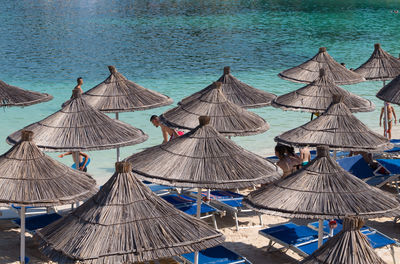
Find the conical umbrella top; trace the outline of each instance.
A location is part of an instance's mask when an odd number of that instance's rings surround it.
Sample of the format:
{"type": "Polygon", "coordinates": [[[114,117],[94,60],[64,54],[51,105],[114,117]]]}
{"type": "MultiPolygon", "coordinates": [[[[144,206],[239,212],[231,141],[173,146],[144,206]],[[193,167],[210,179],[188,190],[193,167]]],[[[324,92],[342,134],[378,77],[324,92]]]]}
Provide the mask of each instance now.
{"type": "Polygon", "coordinates": [[[116,171],[99,192],[70,214],[56,222],[40,230],[35,237],[40,242],[40,250],[55,261],[64,262],[73,260],[86,261],[92,263],[136,263],[165,258],[201,250],[218,245],[224,241],[224,236],[209,226],[204,222],[182,212],[156,195],[135,177],[132,172],[130,163],[116,162],[116,171]]]}
{"type": "Polygon", "coordinates": [[[389,80],[394,78],[400,74],[400,60],[391,55],[382,49],[379,43],[374,45],[374,50],[370,58],[363,64],[354,71],[361,75],[368,80],[389,80]]]}
{"type": "Polygon", "coordinates": [[[400,105],[400,75],[394,79],[383,87],[377,94],[376,96],[380,99],[384,101],[400,105]]]}
{"type": "Polygon", "coordinates": [[[173,100],[167,96],[145,88],[129,80],[116,70],[115,66],[108,66],[110,72],[110,76],[106,80],[84,93],[83,96],[90,105],[103,112],[115,113],[122,112],[127,112],[143,110],[164,106],[171,104],[173,100]]]}
{"type": "Polygon", "coordinates": [[[275,137],[275,141],[285,144],[296,146],[309,146],[328,145],[331,149],[346,150],[355,150],[380,151],[392,148],[393,146],[388,139],[372,131],[354,116],[343,102],[343,97],[339,96],[335,96],[333,102],[326,112],[317,118],[299,127],[295,128],[275,137]]]}
{"type": "Polygon", "coordinates": [[[346,264],[350,263],[355,264],[368,264],[372,263],[377,264],[386,264],[377,254],[371,246],[368,239],[360,230],[364,223],[363,219],[357,218],[345,218],[343,224],[343,230],[330,239],[321,247],[312,254],[299,263],[304,264],[346,264]]]}
{"type": "Polygon", "coordinates": [[[328,53],[325,47],[321,47],[318,52],[314,57],[307,61],[297,66],[284,71],[278,74],[279,77],[293,82],[306,83],[310,83],[319,77],[319,69],[325,69],[327,75],[332,79],[335,84],[340,85],[353,84],[365,81],[364,77],[354,72],[347,69],[334,60],[328,53]]]}
{"type": "MultiPolygon", "coordinates": [[[[216,81],[222,83],[222,91],[228,100],[244,108],[255,108],[269,106],[274,98],[277,96],[273,94],[262,90],[260,90],[255,88],[242,82],[232,75],[230,71],[230,67],[226,66],[223,71],[223,75],[216,81]]],[[[214,83],[205,88],[183,99],[179,104],[183,104],[189,101],[196,99],[205,93],[214,88],[214,83]]]]}
{"type": "Polygon", "coordinates": [[[264,119],[253,113],[229,101],[222,92],[222,82],[214,82],[211,89],[210,89],[196,98],[190,101],[186,101],[174,108],[169,110],[160,116],[160,120],[168,126],[183,129],[194,129],[198,124],[198,118],[205,115],[212,116],[211,123],[217,131],[226,136],[244,136],[253,135],[265,132],[269,129],[269,125],[264,119]]]}
{"type": "MultiPolygon", "coordinates": [[[[96,110],[92,107],[82,98],[80,89],[74,89],[72,97],[60,110],[42,120],[27,126],[23,129],[34,131],[35,135],[34,141],[38,147],[48,151],[71,151],[112,149],[114,148],[132,145],[144,142],[148,137],[143,131],[120,121],[111,119],[106,115],[96,110]]],[[[8,137],[6,141],[12,145],[20,140],[21,129],[8,137]]]]}
{"type": "Polygon", "coordinates": [[[329,150],[326,146],[319,146],[317,149],[317,156],[310,164],[290,175],[276,182],[272,183],[249,194],[245,199],[245,203],[256,210],[273,215],[277,215],[290,218],[304,218],[309,219],[313,218],[326,219],[343,218],[346,216],[361,216],[369,218],[398,215],[400,208],[400,203],[391,195],[377,188],[373,187],[346,171],[334,160],[330,157],[329,150]]]}
{"type": "Polygon", "coordinates": [[[209,124],[210,117],[199,117],[200,121],[200,125],[188,133],[183,135],[164,144],[152,147],[131,156],[125,159],[133,164],[133,171],[142,178],[155,183],[183,187],[195,187],[215,189],[221,189],[244,188],[264,183],[270,182],[280,177],[282,172],[277,166],[257,155],[245,150],[220,134],[209,124]]]}
{"type": "Polygon", "coordinates": [[[32,140],[33,134],[31,131],[22,131],[22,136],[21,140],[7,152],[0,156],[0,203],[11,203],[23,206],[48,206],[72,203],[86,199],[92,196],[96,191],[95,180],[91,178],[88,174],[75,170],[63,164],[52,159],[39,150],[32,140]]]}
{"type": "Polygon", "coordinates": [[[43,102],[49,101],[54,98],[49,94],[26,90],[13,86],[9,85],[6,83],[0,80],[0,107],[21,106],[27,106],[43,102]]]}
{"type": "Polygon", "coordinates": [[[295,110],[314,113],[317,112],[323,113],[329,107],[333,100],[333,96],[338,94],[344,97],[343,103],[353,112],[366,112],[375,110],[375,105],[370,101],[359,96],[351,93],[335,85],[330,77],[326,75],[324,69],[320,69],[319,77],[311,83],[295,91],[282,95],[278,97],[272,102],[272,106],[286,110],[295,110]]]}

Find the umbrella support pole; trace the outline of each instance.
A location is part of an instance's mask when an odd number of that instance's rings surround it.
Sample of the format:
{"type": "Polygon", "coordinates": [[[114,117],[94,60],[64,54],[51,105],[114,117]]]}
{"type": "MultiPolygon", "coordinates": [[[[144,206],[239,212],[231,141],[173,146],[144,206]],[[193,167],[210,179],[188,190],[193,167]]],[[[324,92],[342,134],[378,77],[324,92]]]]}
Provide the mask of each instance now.
{"type": "Polygon", "coordinates": [[[337,158],[337,151],[335,150],[333,151],[334,159],[335,161],[337,158]]]}
{"type": "MultiPolygon", "coordinates": [[[[116,150],[117,154],[117,162],[121,161],[120,160],[120,149],[119,146],[116,150]]],[[[119,120],[119,114],[117,111],[115,114],[115,119],[118,120],[119,120]]]]}
{"type": "MultiPolygon", "coordinates": [[[[202,190],[203,189],[199,188],[197,190],[197,213],[196,215],[199,220],[201,216],[201,202],[202,190]]],[[[197,251],[196,250],[195,255],[194,264],[198,264],[199,262],[199,252],[197,251]]]]}
{"type": "Polygon", "coordinates": [[[319,249],[322,245],[323,241],[323,221],[324,220],[320,219],[318,221],[318,247],[319,249]]]}
{"type": "MultiPolygon", "coordinates": [[[[79,170],[80,172],[80,165],[79,167],[80,159],[80,152],[78,151],[76,151],[72,153],[73,157],[73,159],[75,163],[76,170],[79,170]]],[[[77,209],[78,206],[79,207],[79,201],[75,203],[77,209]]],[[[73,208],[73,203],[72,205],[72,210],[73,208]]]]}
{"type": "MultiPolygon", "coordinates": [[[[384,102],[384,135],[387,139],[388,137],[388,110],[386,102],[384,102]]],[[[385,86],[385,80],[383,80],[383,86],[385,86]]]]}
{"type": "Polygon", "coordinates": [[[20,252],[20,262],[21,264],[25,264],[25,214],[26,210],[25,206],[21,206],[20,216],[21,222],[21,231],[20,252]]]}

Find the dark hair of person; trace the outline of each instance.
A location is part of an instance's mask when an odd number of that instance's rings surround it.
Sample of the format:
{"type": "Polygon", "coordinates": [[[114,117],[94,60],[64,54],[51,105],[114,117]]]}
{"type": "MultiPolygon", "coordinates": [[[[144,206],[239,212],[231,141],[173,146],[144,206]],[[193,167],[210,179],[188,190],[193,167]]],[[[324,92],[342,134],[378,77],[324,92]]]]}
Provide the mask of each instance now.
{"type": "Polygon", "coordinates": [[[296,156],[295,153],[294,147],[286,146],[284,146],[286,150],[286,153],[288,153],[288,155],[292,156],[296,156]]]}
{"type": "Polygon", "coordinates": [[[150,121],[152,121],[158,118],[158,116],[157,115],[153,115],[150,117],[150,121]]]}
{"type": "Polygon", "coordinates": [[[278,144],[275,147],[275,152],[279,153],[278,154],[279,159],[280,157],[284,157],[285,153],[286,153],[286,149],[284,145],[278,144]]]}
{"type": "Polygon", "coordinates": [[[82,81],[82,77],[78,77],[77,80],[77,82],[78,84],[81,79],[82,81]]]}

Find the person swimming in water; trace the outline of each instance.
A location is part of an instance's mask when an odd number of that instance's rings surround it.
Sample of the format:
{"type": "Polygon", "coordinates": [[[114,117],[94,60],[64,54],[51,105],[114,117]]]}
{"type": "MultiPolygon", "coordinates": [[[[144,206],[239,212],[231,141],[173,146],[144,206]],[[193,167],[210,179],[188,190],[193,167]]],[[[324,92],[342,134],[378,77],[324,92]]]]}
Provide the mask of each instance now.
{"type": "Polygon", "coordinates": [[[169,141],[182,135],[183,135],[183,133],[182,131],[178,131],[169,127],[166,126],[161,123],[159,117],[156,115],[152,115],[150,119],[150,122],[156,127],[160,127],[162,132],[163,140],[162,144],[163,143],[165,143],[169,141]],[[168,138],[169,135],[169,140],[168,138]]]}
{"type": "MultiPolygon", "coordinates": [[[[387,131],[388,138],[391,139],[391,135],[392,123],[394,119],[394,123],[397,124],[397,119],[395,111],[393,106],[389,105],[391,104],[387,102],[385,102],[385,104],[387,107],[387,115],[388,123],[388,127],[387,129],[384,125],[384,135],[385,137],[387,131]],[[385,128],[386,130],[385,132],[385,128]]],[[[380,116],[379,125],[382,126],[382,118],[384,114],[385,108],[386,107],[382,107],[380,116]]]]}

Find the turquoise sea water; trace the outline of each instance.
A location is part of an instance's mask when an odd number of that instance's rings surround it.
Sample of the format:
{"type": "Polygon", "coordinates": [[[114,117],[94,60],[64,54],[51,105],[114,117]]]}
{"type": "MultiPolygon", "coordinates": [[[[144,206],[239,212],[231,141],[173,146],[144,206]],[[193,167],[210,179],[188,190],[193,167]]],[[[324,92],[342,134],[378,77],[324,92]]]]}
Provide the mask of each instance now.
{"type": "MultiPolygon", "coordinates": [[[[103,81],[108,75],[107,65],[113,65],[128,78],[146,87],[168,95],[177,102],[184,97],[207,86],[221,75],[223,66],[231,66],[232,73],[241,80],[256,87],[279,95],[303,86],[277,78],[277,73],[302,62],[314,56],[320,46],[326,46],[330,54],[339,62],[345,62],[348,68],[356,68],[370,56],[374,43],[380,42],[385,50],[396,56],[400,53],[400,15],[391,11],[400,9],[400,1],[366,1],[362,0],[334,1],[305,0],[289,1],[192,0],[182,1],[115,1],[105,0],[67,1],[21,0],[17,1],[2,1],[0,7],[0,80],[27,89],[50,93],[55,97],[53,101],[24,108],[12,108],[2,109],[0,115],[1,121],[0,138],[4,139],[14,131],[43,118],[60,109],[60,104],[69,98],[77,77],[83,76],[84,91],[103,81]]],[[[245,148],[262,155],[270,154],[274,145],[273,138],[280,133],[297,126],[309,120],[309,113],[287,112],[270,107],[252,110],[270,122],[271,129],[262,135],[233,138],[236,142],[245,148]]],[[[160,131],[152,126],[147,119],[153,114],[160,114],[172,106],[152,110],[121,114],[119,119],[144,130],[151,137],[145,143],[121,149],[121,156],[125,157],[144,148],[162,142],[160,131]]],[[[89,170],[101,184],[112,174],[116,150],[90,152],[92,160],[89,170]]],[[[367,82],[343,87],[373,101],[380,107],[382,103],[374,96],[381,86],[381,82],[367,82]]],[[[378,129],[378,110],[370,113],[361,113],[356,115],[371,128],[378,129]]],[[[0,153],[5,152],[11,147],[3,140],[0,144],[0,153]]],[[[72,163],[68,157],[60,160],[68,164],[72,163]]]]}

